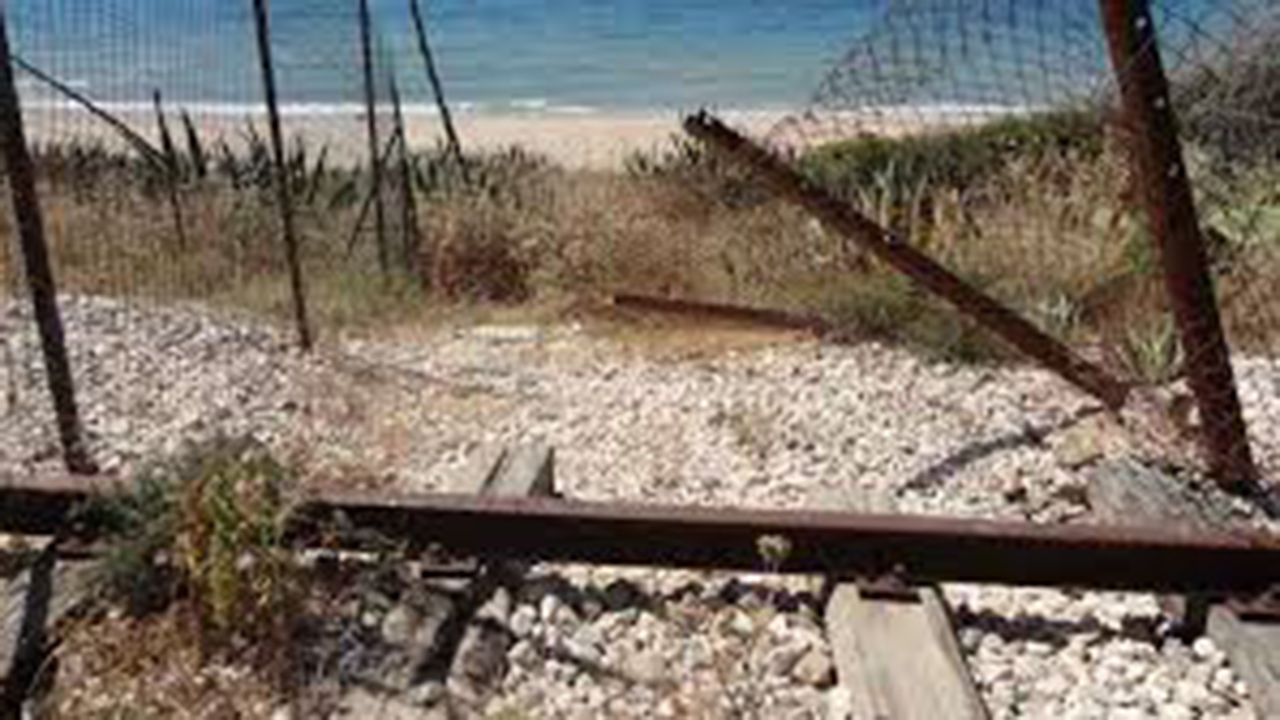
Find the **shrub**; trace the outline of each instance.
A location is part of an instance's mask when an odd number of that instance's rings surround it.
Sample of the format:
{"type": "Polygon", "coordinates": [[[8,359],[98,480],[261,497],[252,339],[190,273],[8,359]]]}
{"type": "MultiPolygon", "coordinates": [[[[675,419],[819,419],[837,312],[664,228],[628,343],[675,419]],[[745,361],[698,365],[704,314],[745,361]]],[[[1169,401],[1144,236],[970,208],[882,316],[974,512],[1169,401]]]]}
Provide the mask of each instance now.
{"type": "Polygon", "coordinates": [[[856,139],[829,144],[807,152],[800,159],[800,167],[811,179],[840,196],[853,199],[861,191],[872,189],[886,191],[902,204],[914,196],[948,190],[964,191],[993,179],[1014,160],[1043,159],[1055,156],[1076,155],[1086,159],[1098,157],[1103,149],[1103,127],[1098,114],[1085,110],[1063,110],[1003,119],[976,127],[893,138],[867,135],[856,139]]]}
{"type": "Polygon", "coordinates": [[[980,363],[1006,358],[1008,354],[996,339],[900,275],[886,270],[878,270],[835,288],[823,288],[825,302],[817,303],[834,326],[836,339],[847,340],[873,339],[909,346],[939,360],[967,363],[980,363]]]}
{"type": "Polygon", "coordinates": [[[1175,103],[1187,138],[1193,143],[1208,150],[1225,169],[1233,165],[1253,166],[1259,162],[1274,161],[1280,151],[1280,14],[1273,10],[1258,16],[1248,29],[1237,33],[1226,56],[1192,65],[1175,73],[1172,80],[1175,103]]]}
{"type": "Polygon", "coordinates": [[[490,199],[460,199],[436,208],[429,220],[430,247],[427,268],[429,285],[433,291],[448,299],[512,303],[528,300],[532,295],[531,275],[534,267],[519,245],[517,219],[510,210],[495,206],[490,199]]]}
{"type": "Polygon", "coordinates": [[[716,205],[734,209],[747,209],[766,203],[771,199],[771,192],[754,178],[751,172],[707,149],[701,143],[680,135],[674,135],[665,147],[649,153],[634,153],[624,161],[626,175],[635,180],[655,180],[675,184],[716,205]]]}
{"type": "Polygon", "coordinates": [[[91,503],[79,512],[79,519],[102,531],[107,550],[100,574],[107,600],[123,602],[132,613],[143,614],[162,609],[174,601],[183,599],[197,620],[198,642],[203,650],[244,647],[286,652],[295,594],[293,561],[282,540],[287,506],[284,494],[292,474],[255,441],[221,439],[191,448],[178,458],[140,471],[131,490],[91,503]]]}

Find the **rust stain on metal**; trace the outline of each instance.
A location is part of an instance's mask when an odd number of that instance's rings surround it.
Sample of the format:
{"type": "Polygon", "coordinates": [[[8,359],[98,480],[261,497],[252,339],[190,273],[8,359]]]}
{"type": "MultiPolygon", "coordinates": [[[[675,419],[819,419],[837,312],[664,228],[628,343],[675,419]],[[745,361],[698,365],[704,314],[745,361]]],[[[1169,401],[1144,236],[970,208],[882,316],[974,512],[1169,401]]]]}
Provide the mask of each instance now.
{"type": "Polygon", "coordinates": [[[783,311],[707,302],[620,293],[613,296],[613,303],[616,307],[696,317],[703,317],[770,327],[823,333],[829,329],[829,324],[820,318],[795,314],[783,311]]]}
{"type": "Polygon", "coordinates": [[[858,245],[955,307],[960,312],[1017,349],[1113,409],[1123,408],[1129,388],[1097,366],[1085,360],[1010,309],[972,286],[857,210],[820,189],[765,149],[737,133],[705,111],[686,118],[684,125],[687,132],[713,149],[753,170],[780,195],[802,206],[829,228],[858,245]]]}
{"type": "Polygon", "coordinates": [[[558,561],[870,577],[891,573],[907,584],[958,582],[1087,587],[1105,589],[1223,592],[1259,591],[1280,579],[1280,538],[1256,533],[1200,533],[1165,527],[1064,526],[907,516],[567,502],[554,500],[429,496],[392,499],[329,495],[304,510],[297,531],[320,526],[330,513],[339,512],[356,527],[375,529],[395,539],[420,544],[440,543],[455,552],[558,561]],[[789,552],[781,563],[762,557],[757,542],[766,536],[787,537],[789,552]]]}
{"type": "Polygon", "coordinates": [[[1178,138],[1178,131],[1149,4],[1146,0],[1100,0],[1110,52],[1121,94],[1127,142],[1139,178],[1151,232],[1160,252],[1164,279],[1186,357],[1187,378],[1201,413],[1201,439],[1209,460],[1210,472],[1226,490],[1244,494],[1254,492],[1258,476],[1250,448],[1203,243],[1200,223],[1178,138]]]}

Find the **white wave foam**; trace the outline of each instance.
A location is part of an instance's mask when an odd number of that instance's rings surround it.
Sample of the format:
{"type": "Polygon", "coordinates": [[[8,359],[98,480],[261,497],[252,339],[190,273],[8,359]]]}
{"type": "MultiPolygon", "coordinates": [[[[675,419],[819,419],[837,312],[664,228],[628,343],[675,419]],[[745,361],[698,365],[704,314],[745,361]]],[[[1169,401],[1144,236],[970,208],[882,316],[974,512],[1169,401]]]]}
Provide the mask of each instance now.
{"type": "Polygon", "coordinates": [[[519,98],[508,101],[508,106],[514,109],[525,111],[545,111],[549,105],[549,101],[544,98],[519,98]]]}
{"type": "MultiPolygon", "coordinates": [[[[574,115],[589,115],[601,112],[601,108],[585,105],[555,105],[544,99],[530,98],[494,103],[481,103],[469,101],[452,102],[450,106],[455,114],[518,112],[522,114],[574,115]]],[[[186,102],[168,100],[165,105],[172,112],[187,112],[194,116],[221,117],[255,117],[266,115],[263,103],[198,101],[186,102]]],[[[365,106],[357,102],[334,103],[289,103],[281,106],[280,111],[283,117],[358,118],[364,116],[365,106]]],[[[95,104],[109,113],[124,115],[154,113],[154,107],[151,101],[102,101],[95,104]]],[[[76,112],[84,110],[81,106],[69,100],[40,97],[28,100],[22,105],[29,110],[52,112],[76,112]]],[[[440,109],[434,103],[417,102],[402,105],[403,114],[412,117],[437,117],[440,109]]],[[[375,105],[377,113],[391,114],[393,107],[389,102],[375,105]]]]}
{"type": "MultiPolygon", "coordinates": [[[[25,77],[20,77],[15,80],[15,85],[20,91],[41,93],[46,92],[51,92],[45,84],[35,78],[25,77]]],[[[68,80],[62,81],[62,83],[73,90],[84,91],[89,89],[92,86],[88,80],[72,78],[68,80]]]]}

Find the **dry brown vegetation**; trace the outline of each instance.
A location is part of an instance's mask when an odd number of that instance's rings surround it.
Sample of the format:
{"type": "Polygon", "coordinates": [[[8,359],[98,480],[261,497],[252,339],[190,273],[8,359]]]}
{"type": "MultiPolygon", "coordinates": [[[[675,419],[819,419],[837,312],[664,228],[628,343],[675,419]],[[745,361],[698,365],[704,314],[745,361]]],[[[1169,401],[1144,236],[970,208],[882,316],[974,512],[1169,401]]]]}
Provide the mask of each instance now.
{"type": "Polygon", "coordinates": [[[275,717],[278,710],[288,707],[294,717],[328,717],[343,686],[362,683],[391,649],[366,627],[371,610],[385,613],[385,597],[398,598],[407,586],[406,557],[389,544],[359,561],[343,562],[335,554],[303,561],[283,535],[290,497],[307,472],[299,462],[279,460],[255,440],[222,438],[184,449],[177,457],[145,467],[120,492],[77,509],[81,519],[103,532],[93,571],[94,591],[57,630],[58,644],[33,708],[41,718],[275,717]]]}
{"type": "MultiPolygon", "coordinates": [[[[674,140],[668,151],[632,159],[622,172],[567,171],[516,150],[472,159],[459,169],[440,151],[414,157],[417,234],[405,233],[402,197],[387,202],[390,272],[381,271],[367,213],[361,234],[354,233],[368,183],[360,169],[329,168],[298,144],[292,170],[301,200],[303,251],[312,307],[322,332],[420,316],[426,307],[469,302],[521,303],[566,297],[600,299],[614,290],[754,305],[822,315],[843,328],[841,335],[905,342],[956,360],[999,358],[1003,352],[979,332],[789,204],[772,198],[740,170],[726,166],[686,141],[674,140]]],[[[1148,375],[1137,357],[1164,343],[1169,333],[1154,251],[1137,208],[1119,143],[1095,124],[1053,115],[929,137],[855,140],[799,158],[799,168],[972,282],[1077,346],[1093,348],[1125,372],[1148,375]]],[[[289,300],[274,210],[260,150],[242,160],[229,152],[202,175],[190,169],[180,181],[187,244],[181,247],[161,179],[135,161],[90,148],[52,148],[42,154],[44,200],[62,287],[77,292],[200,300],[288,318],[289,300]]],[[[1193,169],[1216,254],[1218,279],[1233,340],[1246,349],[1274,349],[1280,231],[1270,166],[1222,173],[1192,147],[1193,169]]]]}

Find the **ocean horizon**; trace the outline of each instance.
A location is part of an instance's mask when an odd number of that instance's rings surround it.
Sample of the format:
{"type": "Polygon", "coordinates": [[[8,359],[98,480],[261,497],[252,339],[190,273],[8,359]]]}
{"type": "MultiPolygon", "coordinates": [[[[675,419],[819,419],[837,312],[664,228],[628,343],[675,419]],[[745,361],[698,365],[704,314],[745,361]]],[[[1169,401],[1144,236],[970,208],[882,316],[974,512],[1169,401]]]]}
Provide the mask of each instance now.
{"type": "MultiPolygon", "coordinates": [[[[427,14],[431,41],[452,108],[462,114],[578,116],[669,113],[704,108],[741,112],[796,112],[811,105],[832,69],[866,38],[885,37],[894,12],[922,12],[919,27],[894,27],[895,41],[920,47],[879,47],[915,64],[882,69],[891,86],[869,87],[866,105],[1021,108],[1051,104],[1075,93],[1086,97],[1108,69],[1098,33],[1096,0],[1063,0],[1063,5],[1005,3],[924,2],[920,0],[615,0],[418,0],[427,14]],[[948,55],[930,46],[972,29],[971,55],[948,55]],[[1035,25],[1062,15],[1073,19],[1057,28],[1035,25]],[[1076,64],[1069,68],[1036,67],[1047,59],[1076,64]],[[1037,80],[1036,72],[1053,77],[1054,87],[1037,80]],[[1036,58],[1035,41],[1052,51],[1036,58]]],[[[157,91],[169,105],[208,115],[254,114],[263,100],[249,0],[10,0],[7,6],[14,49],[24,59],[102,106],[126,112],[149,109],[157,91]]],[[[358,0],[271,0],[272,38],[281,103],[286,113],[339,116],[362,113],[364,96],[358,0]]],[[[378,103],[385,105],[393,78],[410,115],[436,113],[409,13],[409,0],[369,0],[373,19],[378,103]]],[[[1206,19],[1234,0],[1160,0],[1157,13],[1206,19]]],[[[56,108],[67,99],[39,80],[19,73],[20,88],[28,107],[56,108]]]]}
{"type": "MultiPolygon", "coordinates": [[[[881,15],[890,0],[806,0],[784,3],[744,0],[619,0],[608,4],[586,0],[444,0],[424,3],[432,44],[451,104],[461,112],[580,114],[667,111],[707,107],[742,110],[784,110],[803,106],[844,50],[881,15]]],[[[248,0],[18,0],[9,2],[10,28],[16,53],[60,81],[102,103],[147,104],[156,90],[169,102],[217,110],[259,103],[261,92],[248,0]]],[[[299,111],[342,112],[363,102],[357,0],[272,0],[273,49],[283,105],[299,111]]],[[[405,0],[372,0],[380,97],[385,99],[387,82],[393,75],[408,106],[428,106],[432,98],[405,0]]],[[[57,93],[27,77],[21,80],[25,94],[36,102],[54,100],[57,93]]]]}

